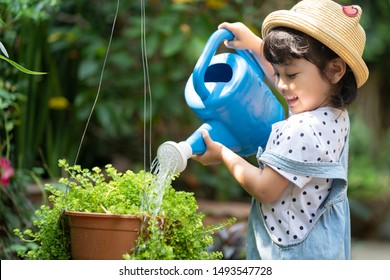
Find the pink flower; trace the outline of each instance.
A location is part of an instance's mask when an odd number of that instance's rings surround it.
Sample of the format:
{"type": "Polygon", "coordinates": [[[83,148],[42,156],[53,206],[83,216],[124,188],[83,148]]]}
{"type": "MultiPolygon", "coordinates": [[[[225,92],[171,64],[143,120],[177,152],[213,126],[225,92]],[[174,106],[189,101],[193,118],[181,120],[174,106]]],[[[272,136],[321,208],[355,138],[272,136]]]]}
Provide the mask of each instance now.
{"type": "Polygon", "coordinates": [[[0,167],[1,185],[3,185],[5,187],[10,184],[10,180],[14,175],[14,169],[12,165],[10,160],[6,158],[2,157],[0,159],[0,167]]]}

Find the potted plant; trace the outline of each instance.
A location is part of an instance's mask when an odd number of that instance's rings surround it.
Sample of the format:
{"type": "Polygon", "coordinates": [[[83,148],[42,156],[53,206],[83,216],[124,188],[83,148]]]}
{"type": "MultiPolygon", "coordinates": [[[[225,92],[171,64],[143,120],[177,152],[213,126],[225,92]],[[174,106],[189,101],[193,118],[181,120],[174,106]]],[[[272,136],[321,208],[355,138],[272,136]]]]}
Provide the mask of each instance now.
{"type": "MultiPolygon", "coordinates": [[[[19,252],[24,257],[30,259],[73,259],[71,246],[74,238],[83,234],[79,232],[71,234],[75,227],[77,232],[84,226],[92,235],[83,239],[84,243],[92,242],[93,255],[99,251],[110,251],[119,241],[119,235],[123,235],[124,230],[129,230],[125,235],[125,248],[121,257],[125,259],[217,259],[222,258],[222,252],[210,252],[209,248],[213,241],[213,233],[217,230],[225,227],[234,222],[234,218],[228,220],[222,225],[205,226],[203,222],[204,214],[197,212],[197,203],[193,193],[175,190],[171,185],[169,179],[164,187],[154,185],[158,175],[143,171],[136,173],[131,171],[119,172],[111,165],[106,165],[104,172],[99,168],[84,169],[77,165],[71,166],[64,160],[60,160],[59,165],[70,175],[59,179],[58,183],[45,185],[46,189],[51,193],[49,199],[51,205],[42,205],[37,212],[37,218],[34,222],[36,229],[15,230],[16,234],[26,242],[32,242],[36,244],[34,248],[26,252],[19,252]],[[118,236],[110,239],[111,245],[96,243],[96,236],[105,234],[104,226],[96,229],[97,220],[105,216],[114,217],[117,221],[122,218],[128,223],[123,227],[116,225],[120,232],[118,236]],[[91,213],[95,220],[87,226],[86,217],[87,213],[91,213]],[[135,236],[134,242],[127,239],[126,234],[135,236]],[[136,223],[137,229],[129,228],[136,223]],[[83,219],[75,222],[74,217],[83,219]],[[106,246],[103,250],[95,250],[106,246]]],[[[87,259],[100,259],[94,255],[87,259]]],[[[117,224],[117,222],[108,222],[108,224],[117,224]]]]}

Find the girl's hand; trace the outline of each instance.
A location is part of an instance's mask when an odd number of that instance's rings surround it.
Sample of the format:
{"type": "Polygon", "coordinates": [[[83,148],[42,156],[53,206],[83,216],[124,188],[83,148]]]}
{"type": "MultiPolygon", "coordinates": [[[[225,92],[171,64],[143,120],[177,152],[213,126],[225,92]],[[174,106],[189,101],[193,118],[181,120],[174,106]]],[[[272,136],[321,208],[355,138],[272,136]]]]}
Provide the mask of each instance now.
{"type": "Polygon", "coordinates": [[[204,165],[209,165],[221,163],[221,158],[223,145],[217,142],[214,142],[211,138],[207,130],[202,130],[201,132],[204,140],[206,144],[206,152],[201,155],[193,155],[191,158],[199,162],[204,165]]]}
{"type": "Polygon", "coordinates": [[[249,50],[255,57],[259,64],[263,70],[268,80],[274,85],[274,70],[272,66],[265,58],[263,52],[263,40],[251,31],[247,26],[240,22],[233,23],[223,22],[218,27],[219,29],[223,28],[227,29],[232,32],[235,36],[233,40],[229,41],[226,40],[224,43],[228,48],[233,48],[243,50],[249,50]]]}
{"type": "Polygon", "coordinates": [[[225,28],[232,32],[235,36],[233,40],[224,42],[227,47],[232,48],[244,50],[248,49],[249,50],[254,50],[258,49],[262,41],[259,37],[252,32],[247,26],[240,22],[233,23],[223,22],[218,27],[218,29],[225,28]]]}

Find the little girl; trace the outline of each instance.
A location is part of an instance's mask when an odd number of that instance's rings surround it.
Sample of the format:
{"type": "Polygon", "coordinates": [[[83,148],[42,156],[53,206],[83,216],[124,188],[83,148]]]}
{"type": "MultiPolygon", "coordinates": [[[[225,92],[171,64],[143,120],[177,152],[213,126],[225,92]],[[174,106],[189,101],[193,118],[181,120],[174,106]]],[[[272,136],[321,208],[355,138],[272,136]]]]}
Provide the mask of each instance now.
{"type": "Polygon", "coordinates": [[[265,18],[262,28],[263,41],[241,23],[223,23],[218,27],[229,29],[235,36],[234,40],[224,43],[229,47],[249,50],[253,53],[265,72],[267,77],[284,97],[289,107],[290,117],[286,120],[274,124],[264,152],[259,148],[258,159],[261,168],[252,165],[220,143],[214,142],[206,131],[201,132],[208,148],[204,154],[192,158],[206,165],[222,162],[241,186],[253,197],[247,232],[247,259],[350,259],[350,221],[347,194],[347,171],[349,120],[346,108],[356,97],[357,89],[364,84],[368,77],[368,69],[362,58],[365,42],[365,33],[359,22],[362,11],[359,6],[342,6],[330,0],[304,0],[295,5],[290,11],[284,10],[274,12],[265,18]]]}

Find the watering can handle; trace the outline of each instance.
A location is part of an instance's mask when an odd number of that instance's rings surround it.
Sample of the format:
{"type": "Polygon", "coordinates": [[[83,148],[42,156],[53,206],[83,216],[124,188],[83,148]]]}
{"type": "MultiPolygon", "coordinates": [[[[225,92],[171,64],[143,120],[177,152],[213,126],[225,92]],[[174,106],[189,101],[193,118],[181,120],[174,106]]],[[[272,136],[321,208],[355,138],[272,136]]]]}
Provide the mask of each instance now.
{"type": "MultiPolygon", "coordinates": [[[[205,85],[204,79],[206,71],[219,45],[225,40],[229,40],[229,41],[234,39],[233,33],[226,29],[219,29],[213,33],[207,42],[194,68],[193,73],[193,82],[194,88],[202,100],[206,100],[210,93],[205,85]]],[[[264,74],[261,68],[254,57],[250,51],[244,50],[236,50],[237,54],[245,59],[255,72],[259,75],[261,79],[264,79],[264,74]]]]}

